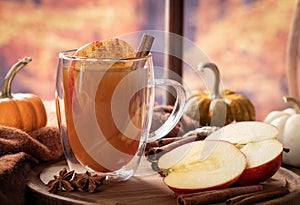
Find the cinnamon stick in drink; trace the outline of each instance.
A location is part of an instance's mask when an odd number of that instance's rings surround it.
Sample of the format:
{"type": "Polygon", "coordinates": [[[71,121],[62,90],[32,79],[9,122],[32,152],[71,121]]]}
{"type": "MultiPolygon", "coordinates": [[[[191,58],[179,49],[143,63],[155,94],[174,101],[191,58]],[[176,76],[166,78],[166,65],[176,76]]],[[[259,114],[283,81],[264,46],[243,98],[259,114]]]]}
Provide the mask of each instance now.
{"type": "Polygon", "coordinates": [[[152,45],[154,41],[154,37],[148,34],[143,34],[143,36],[139,46],[138,51],[136,55],[137,59],[139,57],[143,57],[148,55],[152,46],[152,45]]]}
{"type": "MultiPolygon", "coordinates": [[[[137,52],[135,57],[138,58],[144,57],[148,55],[152,46],[154,39],[154,37],[150,35],[146,34],[144,34],[141,41],[137,52]]],[[[139,67],[143,67],[146,61],[146,59],[143,63],[143,61],[136,61],[133,65],[133,69],[135,69],[139,67]]]]}
{"type": "Polygon", "coordinates": [[[237,196],[244,194],[256,192],[263,190],[263,186],[261,185],[250,185],[248,186],[238,187],[234,187],[217,190],[200,192],[191,194],[179,195],[177,198],[177,204],[180,205],[198,205],[216,203],[223,202],[227,200],[229,198],[237,196]]]}

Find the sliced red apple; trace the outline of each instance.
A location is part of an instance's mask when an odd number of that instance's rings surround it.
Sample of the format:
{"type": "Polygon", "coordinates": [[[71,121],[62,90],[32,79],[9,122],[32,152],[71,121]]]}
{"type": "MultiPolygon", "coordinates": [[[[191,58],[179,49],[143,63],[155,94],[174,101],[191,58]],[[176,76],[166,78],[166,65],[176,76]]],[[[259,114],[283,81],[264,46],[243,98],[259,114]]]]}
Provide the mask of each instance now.
{"type": "Polygon", "coordinates": [[[246,185],[255,184],[263,181],[273,176],[277,172],[281,165],[282,159],[283,145],[275,138],[279,135],[279,131],[276,127],[266,123],[254,121],[248,122],[240,122],[228,125],[218,130],[207,137],[206,140],[214,140],[216,139],[228,141],[234,144],[245,154],[247,161],[247,166],[241,177],[237,180],[236,184],[242,185],[246,185]]]}
{"type": "Polygon", "coordinates": [[[240,185],[245,185],[256,184],[265,180],[273,176],[277,172],[281,165],[282,159],[283,145],[279,141],[275,139],[267,140],[247,144],[240,149],[246,156],[247,160],[247,165],[245,170],[241,176],[236,183],[240,185]]]}
{"type": "Polygon", "coordinates": [[[159,158],[158,163],[159,168],[168,172],[168,174],[164,179],[164,183],[177,194],[190,193],[207,190],[224,188],[234,183],[240,176],[243,172],[246,166],[246,159],[243,153],[232,144],[225,141],[197,141],[183,145],[165,154],[159,158]],[[210,152],[211,149],[214,149],[208,157],[202,158],[202,156],[206,156],[205,152],[210,152]]]}

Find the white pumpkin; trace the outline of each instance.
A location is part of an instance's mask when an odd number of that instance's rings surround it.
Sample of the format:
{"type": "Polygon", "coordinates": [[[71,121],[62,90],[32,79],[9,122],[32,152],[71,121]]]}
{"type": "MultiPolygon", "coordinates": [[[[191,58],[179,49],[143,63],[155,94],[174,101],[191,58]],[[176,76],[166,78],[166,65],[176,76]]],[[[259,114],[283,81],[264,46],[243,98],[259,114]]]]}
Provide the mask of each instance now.
{"type": "Polygon", "coordinates": [[[269,123],[275,126],[279,129],[280,133],[278,137],[278,140],[283,143],[285,148],[289,149],[289,152],[283,152],[283,163],[287,165],[295,166],[296,167],[300,167],[300,103],[293,98],[289,97],[284,97],[284,101],[292,104],[293,108],[288,108],[282,111],[274,111],[269,113],[264,120],[264,122],[269,123]]]}

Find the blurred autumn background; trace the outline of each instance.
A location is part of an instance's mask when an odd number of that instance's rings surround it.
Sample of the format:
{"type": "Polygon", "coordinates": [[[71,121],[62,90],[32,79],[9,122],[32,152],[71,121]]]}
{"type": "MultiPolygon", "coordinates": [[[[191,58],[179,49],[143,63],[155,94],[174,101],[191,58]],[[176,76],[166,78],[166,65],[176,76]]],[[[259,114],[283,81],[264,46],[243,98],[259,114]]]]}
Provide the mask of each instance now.
{"type": "MultiPolygon", "coordinates": [[[[126,33],[142,30],[165,30],[165,2],[153,0],[129,0],[125,1],[111,0],[59,0],[0,0],[0,81],[1,85],[8,69],[16,60],[26,56],[32,57],[33,61],[17,75],[13,83],[12,92],[29,92],[34,93],[46,100],[54,99],[55,76],[58,51],[76,48],[88,42],[112,37],[126,33]]],[[[185,2],[185,14],[184,35],[198,46],[219,66],[224,86],[234,91],[242,93],[251,99],[257,110],[257,119],[262,120],[267,113],[275,109],[282,109],[286,106],[281,98],[288,93],[285,70],[285,54],[287,42],[294,6],[294,0],[191,0],[185,2]]],[[[190,72],[184,71],[183,77],[185,81],[190,83],[192,88],[199,89],[197,81],[193,80],[190,72]]]]}

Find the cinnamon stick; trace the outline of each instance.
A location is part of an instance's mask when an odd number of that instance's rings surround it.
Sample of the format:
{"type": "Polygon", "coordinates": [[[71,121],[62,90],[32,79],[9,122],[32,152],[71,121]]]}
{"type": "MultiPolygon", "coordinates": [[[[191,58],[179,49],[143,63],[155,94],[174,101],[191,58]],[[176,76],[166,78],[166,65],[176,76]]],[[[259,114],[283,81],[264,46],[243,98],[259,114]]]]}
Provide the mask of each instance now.
{"type": "Polygon", "coordinates": [[[148,150],[147,155],[147,159],[150,161],[154,161],[158,159],[159,157],[165,153],[170,151],[174,149],[175,148],[187,143],[194,141],[199,140],[199,136],[197,135],[193,135],[191,136],[185,137],[177,140],[173,142],[163,146],[159,147],[153,147],[148,150]]]}
{"type": "Polygon", "coordinates": [[[179,137],[169,137],[167,138],[162,138],[158,140],[158,146],[163,146],[171,143],[179,139],[177,138],[179,137]]]}
{"type": "Polygon", "coordinates": [[[214,203],[218,203],[223,202],[230,198],[244,194],[256,192],[263,190],[263,186],[261,185],[251,185],[247,186],[239,187],[234,187],[217,190],[210,191],[206,191],[197,193],[183,195],[179,195],[177,198],[177,204],[180,205],[197,205],[214,203]]]}
{"type": "Polygon", "coordinates": [[[269,189],[261,191],[257,193],[251,193],[231,198],[227,200],[226,201],[226,205],[244,205],[253,204],[259,202],[265,201],[277,198],[285,195],[289,193],[289,190],[285,187],[276,187],[278,188],[269,189]]]}
{"type": "Polygon", "coordinates": [[[181,136],[179,137],[171,137],[163,138],[150,142],[147,143],[145,151],[146,153],[146,156],[149,150],[150,149],[156,147],[160,147],[171,143],[181,138],[181,136]]]}
{"type": "Polygon", "coordinates": [[[145,154],[147,155],[148,150],[153,147],[159,147],[159,141],[157,140],[149,142],[146,144],[145,152],[147,152],[145,154]]]}
{"type": "Polygon", "coordinates": [[[177,137],[167,141],[163,141],[158,142],[158,146],[159,144],[163,144],[167,142],[170,142],[170,143],[167,144],[162,146],[154,147],[150,147],[148,150],[147,154],[147,158],[149,161],[153,161],[158,160],[160,156],[167,152],[168,152],[184,144],[195,141],[204,140],[213,130],[213,128],[210,129],[206,128],[195,134],[181,137],[177,137]],[[175,141],[171,142],[170,141],[174,140],[175,141]]]}
{"type": "Polygon", "coordinates": [[[230,198],[226,200],[226,205],[231,205],[236,203],[242,200],[252,196],[255,194],[257,194],[256,192],[254,193],[249,193],[245,194],[230,198]]]}
{"type": "MultiPolygon", "coordinates": [[[[150,52],[150,50],[152,46],[154,39],[154,37],[150,35],[146,34],[143,34],[143,36],[139,46],[138,50],[136,54],[136,58],[146,57],[150,52]]],[[[143,67],[145,65],[146,61],[142,60],[143,61],[138,61],[134,62],[133,66],[133,70],[134,70],[139,67],[143,67]]]]}
{"type": "Polygon", "coordinates": [[[141,57],[147,56],[150,52],[150,50],[154,41],[154,37],[148,34],[143,34],[143,36],[139,46],[138,51],[136,54],[136,58],[141,57]]]}

